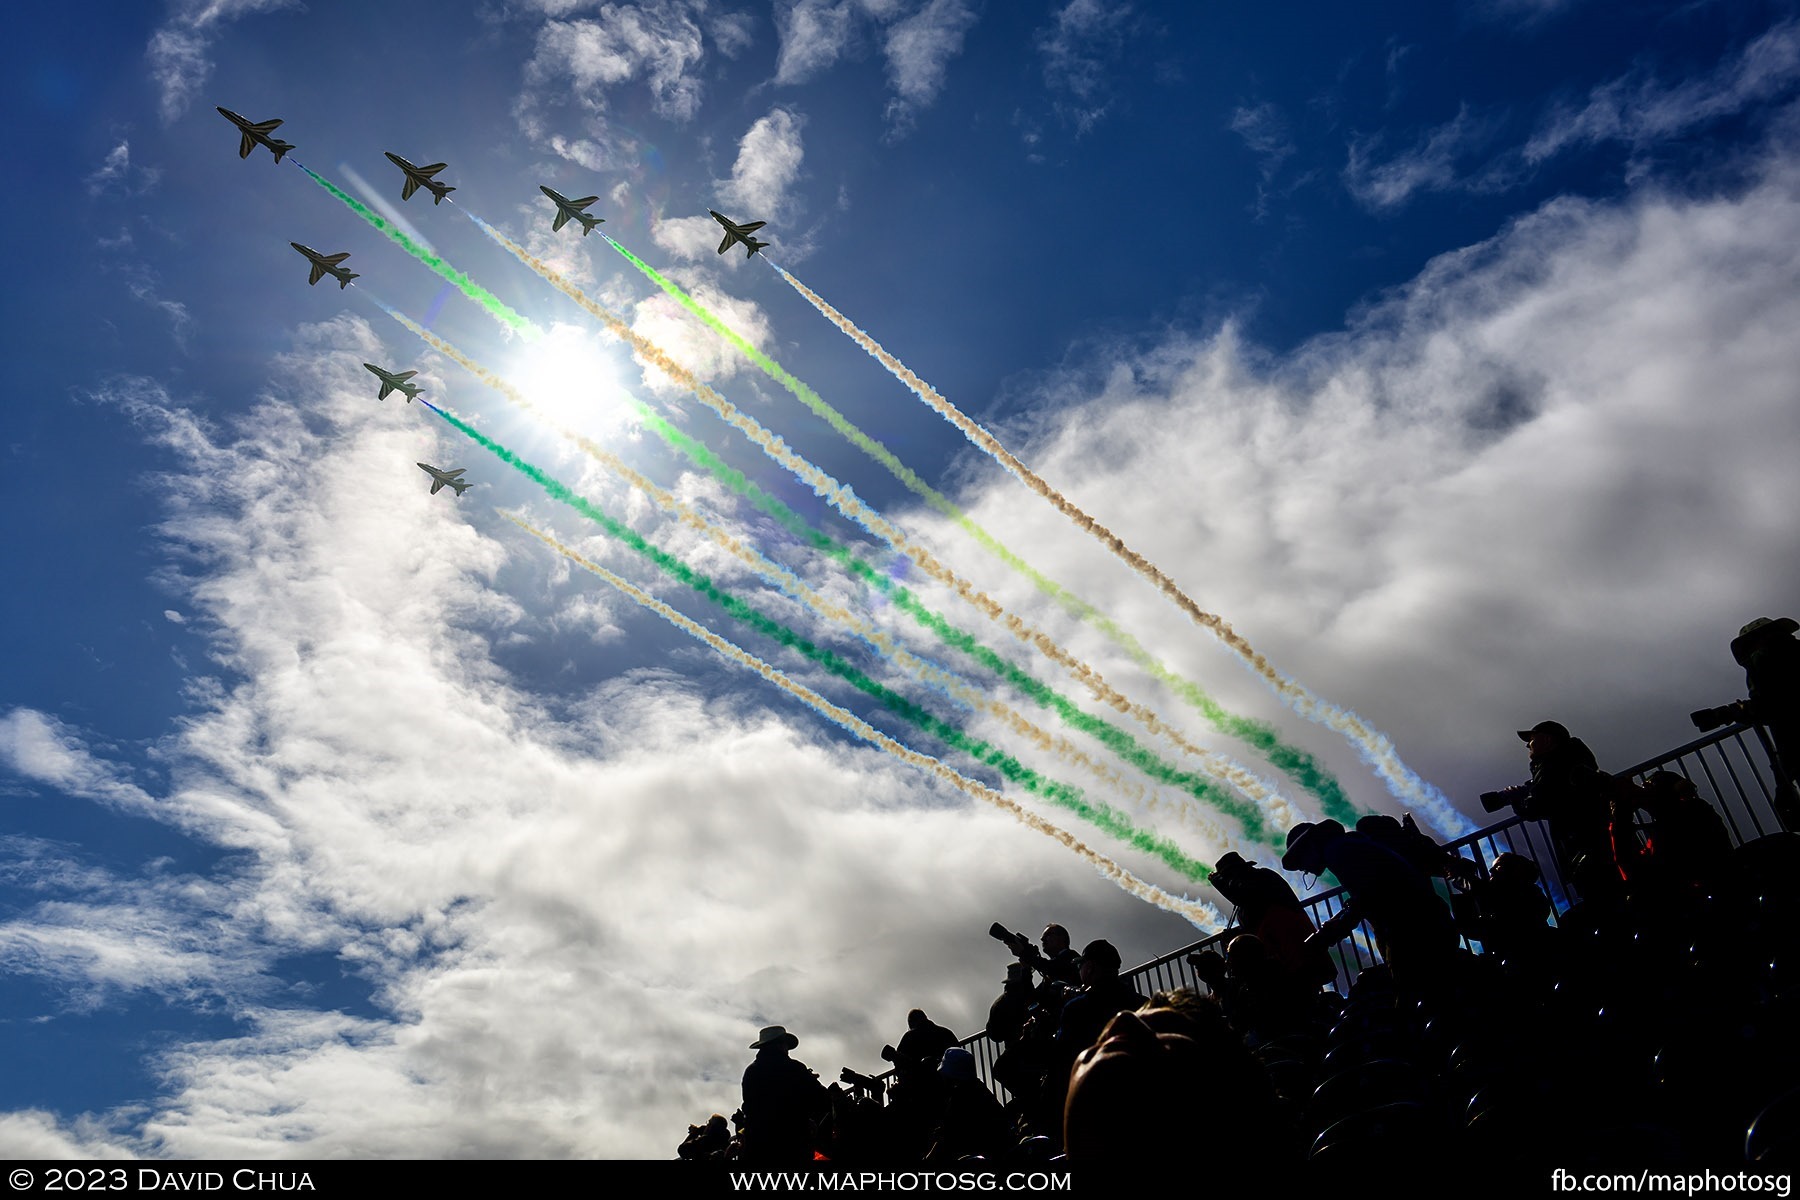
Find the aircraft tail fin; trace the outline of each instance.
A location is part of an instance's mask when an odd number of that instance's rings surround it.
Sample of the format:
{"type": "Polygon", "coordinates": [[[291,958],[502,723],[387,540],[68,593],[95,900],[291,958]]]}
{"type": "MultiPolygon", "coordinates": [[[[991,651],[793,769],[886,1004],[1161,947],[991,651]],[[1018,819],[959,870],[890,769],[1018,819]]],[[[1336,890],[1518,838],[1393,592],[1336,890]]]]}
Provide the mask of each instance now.
{"type": "Polygon", "coordinates": [[[595,217],[585,214],[577,214],[578,219],[583,223],[583,235],[584,237],[595,229],[599,223],[603,223],[604,219],[595,217]]]}
{"type": "Polygon", "coordinates": [[[345,271],[337,277],[340,284],[340,290],[346,289],[350,281],[355,278],[360,277],[358,273],[345,271]]]}
{"type": "Polygon", "coordinates": [[[456,481],[451,481],[450,486],[454,488],[455,492],[458,497],[473,484],[469,483],[456,481]]]}
{"type": "Polygon", "coordinates": [[[446,197],[449,192],[456,190],[456,187],[440,185],[433,189],[434,193],[434,205],[441,202],[446,197]]]}
{"type": "Polygon", "coordinates": [[[270,146],[273,152],[275,162],[279,163],[282,159],[285,153],[295,148],[293,144],[288,143],[275,139],[271,139],[270,146]]]}

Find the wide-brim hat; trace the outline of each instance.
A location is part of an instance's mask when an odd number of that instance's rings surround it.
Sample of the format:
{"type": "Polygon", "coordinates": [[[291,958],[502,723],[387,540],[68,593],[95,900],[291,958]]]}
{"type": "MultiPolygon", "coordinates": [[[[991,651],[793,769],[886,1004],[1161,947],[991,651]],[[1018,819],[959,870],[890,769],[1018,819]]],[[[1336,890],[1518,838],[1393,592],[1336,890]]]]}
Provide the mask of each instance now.
{"type": "Polygon", "coordinates": [[[787,1031],[783,1025],[772,1025],[761,1029],[758,1039],[749,1045],[751,1049],[760,1049],[778,1045],[782,1045],[789,1049],[796,1048],[798,1044],[798,1038],[787,1031]]]}
{"type": "Polygon", "coordinates": [[[1746,660],[1753,644],[1765,638],[1780,636],[1800,631],[1800,623],[1791,618],[1776,618],[1760,617],[1742,627],[1738,636],[1731,643],[1730,647],[1733,658],[1741,666],[1748,666],[1746,660]]]}
{"type": "Polygon", "coordinates": [[[1325,819],[1317,823],[1300,822],[1288,830],[1286,843],[1287,848],[1281,861],[1283,868],[1290,871],[1308,871],[1306,867],[1298,864],[1311,861],[1314,853],[1326,843],[1344,835],[1346,831],[1342,824],[1332,819],[1325,819]]]}

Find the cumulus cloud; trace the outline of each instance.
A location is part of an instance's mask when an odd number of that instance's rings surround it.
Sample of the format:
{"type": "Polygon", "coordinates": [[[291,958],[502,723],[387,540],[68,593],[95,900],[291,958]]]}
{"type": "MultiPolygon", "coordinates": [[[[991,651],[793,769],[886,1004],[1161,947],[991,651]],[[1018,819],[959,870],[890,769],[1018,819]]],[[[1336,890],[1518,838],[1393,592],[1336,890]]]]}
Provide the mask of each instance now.
{"type": "Polygon", "coordinates": [[[761,213],[778,214],[788,207],[790,190],[798,180],[803,153],[801,132],[805,119],[784,108],[775,108],[752,125],[741,141],[726,192],[732,202],[761,213]]]}
{"type": "MultiPolygon", "coordinates": [[[[1061,403],[1041,427],[1015,427],[1029,462],[1303,682],[1392,734],[1404,758],[1478,817],[1472,797],[1525,771],[1513,730],[1552,716],[1584,735],[1606,763],[1619,768],[1691,737],[1685,713],[1743,686],[1724,646],[1749,617],[1790,610],[1800,581],[1800,535],[1791,517],[1800,495],[1789,452],[1800,432],[1791,386],[1800,352],[1800,163],[1783,151],[1741,193],[1698,200],[1647,188],[1614,205],[1561,199],[1518,221],[1488,242],[1437,259],[1416,280],[1358,314],[1346,330],[1275,359],[1232,329],[1113,350],[1048,386],[1061,403]]],[[[979,520],[1058,580],[1081,580],[1085,594],[1223,697],[1279,719],[1279,707],[1133,576],[1069,538],[1046,507],[1023,503],[1010,480],[971,496],[979,520]]],[[[1344,776],[1362,788],[1368,774],[1308,733],[1344,776]]]]}
{"type": "MultiPolygon", "coordinates": [[[[15,709],[0,725],[5,767],[35,786],[138,810],[228,854],[199,876],[95,865],[73,850],[6,844],[0,857],[56,885],[0,927],[0,960],[80,1008],[146,987],[182,1006],[215,1002],[240,1018],[232,1035],[181,1034],[145,1062],[156,1091],[84,1125],[22,1111],[0,1120],[0,1143],[48,1154],[122,1147],[147,1156],[666,1157],[689,1121],[732,1107],[755,1029],[779,1021],[800,1033],[803,1057],[827,1073],[846,1063],[871,1071],[917,1002],[960,1032],[980,1027],[999,960],[982,931],[996,917],[1021,928],[1053,912],[1073,928],[1106,932],[1135,961],[1188,936],[1187,923],[1124,896],[1059,844],[841,734],[802,706],[659,623],[486,512],[500,501],[713,623],[721,618],[450,432],[422,433],[418,408],[370,405],[363,362],[381,351],[365,323],[345,318],[302,331],[293,352],[270,364],[270,390],[239,419],[205,423],[155,381],[118,379],[102,395],[177,461],[157,489],[168,508],[155,528],[174,591],[212,665],[188,683],[189,712],[154,748],[166,778],[151,795],[95,750],[95,739],[41,712],[15,709]],[[283,964],[296,953],[327,957],[368,995],[366,1011],[308,1003],[283,964]],[[580,657],[574,685],[538,692],[505,665],[521,646],[580,657]],[[465,497],[428,496],[414,459],[466,465],[479,488],[465,497]],[[597,597],[621,666],[590,644],[597,597]],[[303,460],[312,486],[281,486],[303,460]]],[[[671,535],[615,484],[582,482],[583,491],[660,539],[671,535]]],[[[700,286],[700,297],[760,341],[766,325],[700,286]]],[[[449,399],[481,421],[482,401],[452,388],[449,399]]],[[[577,460],[538,446],[572,480],[577,460]]]]}
{"type": "Polygon", "coordinates": [[[160,90],[160,112],[165,125],[182,115],[211,72],[210,49],[225,25],[241,17],[287,8],[295,0],[171,0],[168,17],[151,37],[147,50],[150,71],[160,90]]]}

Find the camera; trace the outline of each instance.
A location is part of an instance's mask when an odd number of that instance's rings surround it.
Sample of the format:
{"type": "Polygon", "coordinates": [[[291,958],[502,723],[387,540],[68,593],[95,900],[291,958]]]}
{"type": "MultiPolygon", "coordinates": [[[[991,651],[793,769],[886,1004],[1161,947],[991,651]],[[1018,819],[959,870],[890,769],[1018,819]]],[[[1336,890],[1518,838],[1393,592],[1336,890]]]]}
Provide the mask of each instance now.
{"type": "Polygon", "coordinates": [[[1528,782],[1496,791],[1482,793],[1479,798],[1485,812],[1494,813],[1506,807],[1515,807],[1521,804],[1528,804],[1532,796],[1532,784],[1528,782]]]}
{"type": "Polygon", "coordinates": [[[988,931],[989,935],[1007,946],[1009,950],[1017,956],[1024,957],[1032,948],[1031,940],[1025,934],[1009,931],[999,922],[992,923],[988,931]]]}
{"type": "Polygon", "coordinates": [[[1726,705],[1694,711],[1690,715],[1690,720],[1699,732],[1708,732],[1723,725],[1741,722],[1746,724],[1755,722],[1756,715],[1749,700],[1738,700],[1726,705]]]}

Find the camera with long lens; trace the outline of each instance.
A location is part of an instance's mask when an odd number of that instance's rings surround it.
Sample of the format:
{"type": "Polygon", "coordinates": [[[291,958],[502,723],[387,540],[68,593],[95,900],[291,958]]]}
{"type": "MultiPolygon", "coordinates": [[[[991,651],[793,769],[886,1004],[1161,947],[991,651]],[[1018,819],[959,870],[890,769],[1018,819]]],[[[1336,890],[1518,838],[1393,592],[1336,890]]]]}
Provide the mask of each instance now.
{"type": "Polygon", "coordinates": [[[1494,813],[1508,807],[1515,807],[1521,804],[1528,804],[1532,795],[1532,784],[1528,782],[1495,791],[1482,793],[1479,798],[1484,810],[1489,813],[1494,813]]]}
{"type": "Polygon", "coordinates": [[[1752,723],[1757,719],[1751,702],[1747,700],[1739,700],[1725,705],[1693,711],[1689,718],[1699,732],[1708,732],[1716,728],[1733,723],[1752,723]]]}
{"type": "Polygon", "coordinates": [[[1025,934],[1007,930],[999,922],[991,924],[988,932],[990,936],[1006,945],[1014,955],[1022,958],[1027,957],[1032,949],[1031,939],[1025,934]]]}

